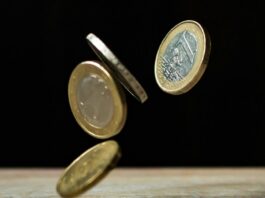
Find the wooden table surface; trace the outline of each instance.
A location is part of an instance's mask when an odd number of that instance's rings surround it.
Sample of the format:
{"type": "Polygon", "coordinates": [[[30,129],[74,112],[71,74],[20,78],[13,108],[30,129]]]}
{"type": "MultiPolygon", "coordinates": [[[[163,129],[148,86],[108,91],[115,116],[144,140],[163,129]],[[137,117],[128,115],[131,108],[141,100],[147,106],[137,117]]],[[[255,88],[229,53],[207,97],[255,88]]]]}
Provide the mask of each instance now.
{"type": "MultiPolygon", "coordinates": [[[[249,197],[258,198],[265,197],[265,168],[116,168],[102,180],[102,181],[79,197],[167,197],[249,197]]],[[[44,197],[59,197],[55,189],[56,183],[63,169],[0,169],[0,197],[3,198],[23,197],[27,198],[44,197]]]]}

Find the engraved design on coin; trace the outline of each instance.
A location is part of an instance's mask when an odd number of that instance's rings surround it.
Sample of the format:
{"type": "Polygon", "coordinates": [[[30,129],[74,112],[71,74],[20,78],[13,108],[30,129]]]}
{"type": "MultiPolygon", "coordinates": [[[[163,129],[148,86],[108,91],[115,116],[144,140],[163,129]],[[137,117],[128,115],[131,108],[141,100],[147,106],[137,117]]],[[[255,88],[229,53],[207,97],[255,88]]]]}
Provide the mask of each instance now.
{"type": "Polygon", "coordinates": [[[172,82],[175,81],[179,81],[183,79],[190,71],[192,68],[195,61],[196,56],[197,52],[197,41],[195,35],[187,31],[184,31],[179,33],[175,36],[167,47],[164,54],[160,57],[162,62],[162,68],[164,76],[167,80],[172,82]]]}
{"type": "Polygon", "coordinates": [[[118,142],[111,140],[99,144],[89,149],[82,154],[76,159],[68,166],[63,174],[58,181],[56,189],[59,194],[64,197],[69,197],[76,196],[88,189],[92,187],[108,173],[111,169],[115,167],[120,157],[120,152],[118,142]]]}
{"type": "Polygon", "coordinates": [[[93,74],[84,77],[80,82],[77,91],[77,96],[79,109],[87,121],[96,127],[101,128],[105,127],[111,120],[114,112],[114,105],[113,98],[110,91],[105,82],[102,78],[97,75],[93,74]]]}

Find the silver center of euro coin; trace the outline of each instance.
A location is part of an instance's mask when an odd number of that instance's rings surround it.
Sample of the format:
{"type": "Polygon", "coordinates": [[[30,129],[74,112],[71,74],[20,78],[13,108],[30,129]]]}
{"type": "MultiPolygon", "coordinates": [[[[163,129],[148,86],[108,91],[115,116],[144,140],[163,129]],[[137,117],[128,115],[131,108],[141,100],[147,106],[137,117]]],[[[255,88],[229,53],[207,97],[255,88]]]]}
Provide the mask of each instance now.
{"type": "Polygon", "coordinates": [[[77,88],[77,100],[79,108],[82,114],[88,122],[96,127],[101,128],[105,127],[110,121],[113,115],[114,110],[114,106],[113,99],[112,95],[104,80],[105,79],[103,79],[97,75],[88,75],[83,78],[80,82],[77,88]]]}
{"type": "Polygon", "coordinates": [[[196,57],[197,49],[197,41],[195,36],[191,33],[187,31],[183,31],[183,32],[178,33],[172,40],[167,47],[164,53],[161,58],[162,62],[162,70],[164,75],[167,80],[172,82],[175,81],[179,81],[181,80],[189,73],[193,66],[196,57]]]}

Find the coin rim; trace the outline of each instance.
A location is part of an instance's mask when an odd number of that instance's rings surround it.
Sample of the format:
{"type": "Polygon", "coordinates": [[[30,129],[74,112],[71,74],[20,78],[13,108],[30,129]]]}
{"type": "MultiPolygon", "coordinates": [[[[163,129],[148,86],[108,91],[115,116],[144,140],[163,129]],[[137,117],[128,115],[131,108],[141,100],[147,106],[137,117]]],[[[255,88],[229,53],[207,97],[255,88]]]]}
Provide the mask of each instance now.
{"type": "Polygon", "coordinates": [[[94,61],[84,61],[77,65],[71,74],[68,86],[68,95],[70,107],[73,114],[77,122],[85,132],[96,138],[101,139],[106,139],[116,135],[120,132],[124,125],[127,117],[127,108],[126,99],[123,91],[119,84],[114,80],[110,74],[104,67],[100,62],[94,61]],[[77,101],[77,97],[76,90],[77,84],[83,76],[87,74],[92,74],[90,73],[95,73],[104,79],[113,97],[114,109],[113,115],[111,119],[107,125],[101,128],[93,125],[87,121],[79,109],[77,101]]]}
{"type": "Polygon", "coordinates": [[[146,92],[142,86],[138,81],[132,74],[117,57],[107,46],[105,43],[94,34],[93,33],[89,33],[86,38],[87,41],[89,45],[95,53],[99,58],[101,60],[105,63],[108,70],[113,73],[114,77],[123,85],[125,89],[139,101],[143,104],[148,98],[148,96],[146,92]]]}
{"type": "Polygon", "coordinates": [[[179,23],[172,28],[166,35],[162,41],[157,52],[155,60],[155,78],[158,85],[163,91],[171,94],[176,95],[182,94],[187,92],[196,85],[204,73],[208,63],[211,47],[210,37],[206,29],[202,27],[199,23],[193,20],[186,20],[179,23]],[[195,62],[193,66],[187,75],[181,81],[171,82],[165,79],[164,80],[164,76],[159,76],[159,68],[161,68],[161,64],[159,61],[160,57],[163,53],[167,46],[165,43],[170,43],[173,36],[180,32],[180,27],[187,24],[194,27],[199,30],[199,32],[193,31],[195,30],[188,26],[189,31],[196,35],[196,37],[198,40],[198,48],[197,55],[195,62]]]}
{"type": "Polygon", "coordinates": [[[102,179],[115,167],[121,155],[120,147],[118,143],[116,141],[112,140],[107,140],[94,146],[90,148],[85,151],[72,162],[63,172],[58,181],[56,186],[56,190],[60,195],[65,196],[75,196],[85,192],[87,190],[98,183],[102,179]],[[85,185],[77,191],[76,192],[68,193],[64,193],[60,190],[62,183],[63,180],[65,176],[84,156],[88,155],[88,153],[92,152],[99,147],[104,147],[102,146],[109,147],[107,146],[111,144],[115,147],[114,155],[110,159],[110,163],[103,169],[98,169],[101,171],[98,171],[95,175],[88,179],[90,181],[87,181],[85,185]]]}

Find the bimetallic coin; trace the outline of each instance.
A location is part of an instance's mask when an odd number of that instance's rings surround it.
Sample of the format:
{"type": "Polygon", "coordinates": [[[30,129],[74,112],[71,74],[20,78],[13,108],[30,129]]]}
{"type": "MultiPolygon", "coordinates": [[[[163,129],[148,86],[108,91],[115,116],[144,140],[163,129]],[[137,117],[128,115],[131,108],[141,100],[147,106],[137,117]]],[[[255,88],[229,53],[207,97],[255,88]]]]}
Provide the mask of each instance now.
{"type": "Polygon", "coordinates": [[[114,80],[110,74],[99,62],[90,61],[79,63],[73,71],[69,80],[68,93],[70,106],[74,116],[79,125],[88,133],[93,136],[100,139],[112,137],[113,136],[120,132],[124,125],[127,114],[127,108],[124,94],[122,89],[118,83],[114,80]]]}
{"type": "Polygon", "coordinates": [[[79,194],[83,192],[89,188],[92,187],[101,179],[113,168],[114,168],[116,164],[120,157],[120,151],[119,146],[117,142],[112,140],[110,140],[99,144],[89,149],[82,154],[68,166],[63,174],[60,178],[57,184],[57,191],[61,196],[65,197],[74,196],[79,194]]]}
{"type": "Polygon", "coordinates": [[[158,50],[155,61],[155,75],[156,81],[160,88],[164,91],[168,93],[176,95],[184,93],[188,91],[199,81],[205,70],[208,62],[210,51],[211,46],[210,42],[210,38],[208,34],[202,27],[199,23],[191,20],[187,20],[182,22],[178,24],[170,30],[163,40],[158,50]]]}
{"type": "Polygon", "coordinates": [[[117,79],[134,97],[142,103],[146,101],[148,97],[144,89],[141,85],[136,79],[130,72],[113,53],[97,36],[91,33],[86,36],[89,45],[101,60],[105,63],[108,68],[114,75],[117,79]]]}

